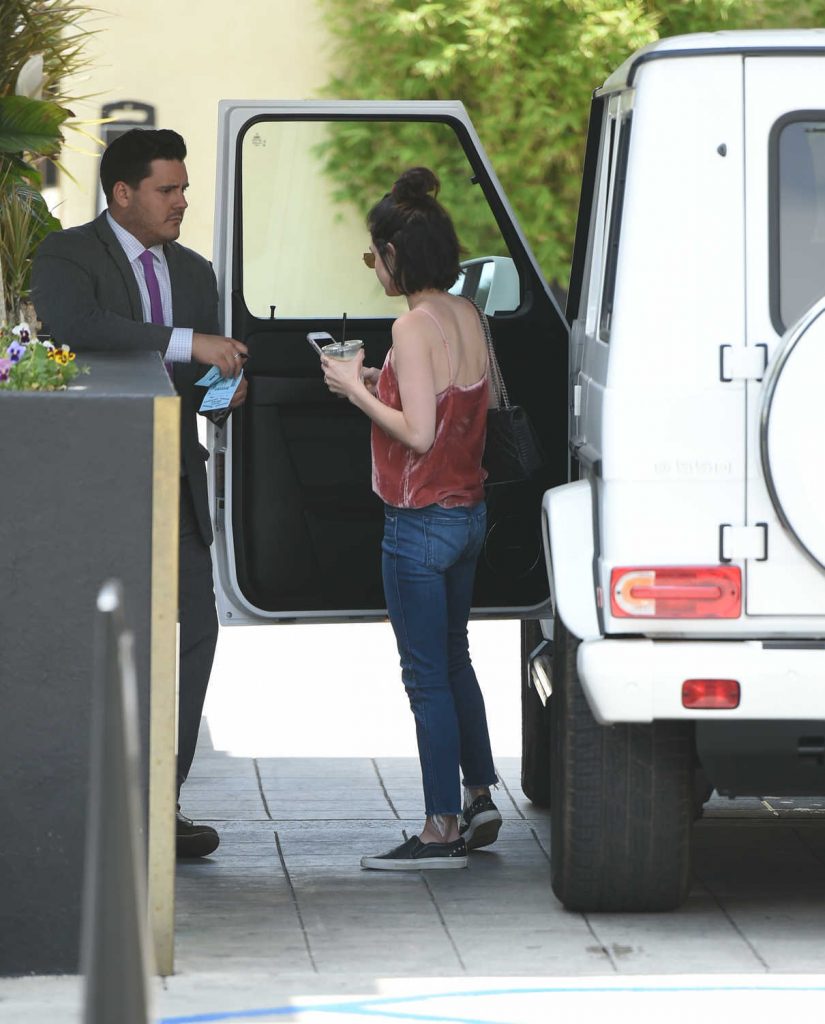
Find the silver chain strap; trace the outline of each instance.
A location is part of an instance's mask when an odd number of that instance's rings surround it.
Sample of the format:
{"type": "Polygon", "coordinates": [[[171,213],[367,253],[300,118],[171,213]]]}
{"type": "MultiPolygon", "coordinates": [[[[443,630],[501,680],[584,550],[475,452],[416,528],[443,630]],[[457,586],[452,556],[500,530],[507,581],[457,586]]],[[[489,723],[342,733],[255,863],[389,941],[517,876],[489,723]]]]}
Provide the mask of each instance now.
{"type": "Polygon", "coordinates": [[[479,316],[484,333],[487,347],[491,381],[497,408],[511,408],[507,390],[493,346],[491,332],[487,316],[475,300],[470,299],[479,316]]]}

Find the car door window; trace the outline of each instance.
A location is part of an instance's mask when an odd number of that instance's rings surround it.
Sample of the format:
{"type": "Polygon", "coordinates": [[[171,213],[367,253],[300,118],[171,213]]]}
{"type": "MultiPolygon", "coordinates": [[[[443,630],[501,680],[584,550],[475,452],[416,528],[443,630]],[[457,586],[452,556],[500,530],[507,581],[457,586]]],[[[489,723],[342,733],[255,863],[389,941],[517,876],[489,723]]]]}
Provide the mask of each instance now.
{"type": "Polygon", "coordinates": [[[510,255],[486,199],[475,181],[474,172],[453,131],[444,123],[398,122],[263,120],[250,124],[242,139],[242,288],[245,305],[255,316],[268,317],[274,305],[276,317],[303,318],[334,317],[343,314],[361,317],[397,316],[406,307],[402,298],[385,296],[373,273],[366,271],[361,256],[370,243],[364,219],[368,210],[384,194],[403,167],[382,170],[383,164],[358,176],[359,184],[352,183],[352,167],[367,132],[373,153],[417,152],[417,163],[433,167],[443,184],[439,196],[453,217],[465,259],[510,255]]]}

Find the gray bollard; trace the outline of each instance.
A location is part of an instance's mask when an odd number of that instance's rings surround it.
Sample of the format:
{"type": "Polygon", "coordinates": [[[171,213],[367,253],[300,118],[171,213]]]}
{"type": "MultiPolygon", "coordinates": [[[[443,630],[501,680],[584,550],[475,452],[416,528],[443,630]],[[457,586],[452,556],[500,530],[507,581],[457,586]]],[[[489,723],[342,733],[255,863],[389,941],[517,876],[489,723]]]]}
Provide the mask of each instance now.
{"type": "Polygon", "coordinates": [[[150,949],[147,938],[146,846],[139,771],[138,712],[132,636],[124,627],[121,584],[109,580],[98,593],[92,709],[91,762],[81,949],[81,970],[85,978],[83,1024],[148,1024],[150,1017],[150,949]]]}

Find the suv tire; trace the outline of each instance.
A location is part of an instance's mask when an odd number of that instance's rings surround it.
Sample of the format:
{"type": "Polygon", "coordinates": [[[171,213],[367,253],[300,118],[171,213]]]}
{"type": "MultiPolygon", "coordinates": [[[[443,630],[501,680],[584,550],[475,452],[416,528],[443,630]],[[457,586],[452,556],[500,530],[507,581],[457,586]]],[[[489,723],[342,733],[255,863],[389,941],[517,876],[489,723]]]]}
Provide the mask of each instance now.
{"type": "Polygon", "coordinates": [[[694,756],[693,731],[691,723],[663,722],[601,726],[594,719],[577,676],[576,663],[578,642],[556,617],[554,632],[553,695],[551,702],[551,882],[554,893],[569,911],[663,911],[677,908],[686,898],[691,882],[691,830],[694,813],[694,756]]]}
{"type": "Polygon", "coordinates": [[[541,642],[543,637],[539,620],[521,620],[521,683],[522,739],[521,784],[523,794],[539,808],[549,808],[551,799],[550,766],[550,701],[546,707],[530,682],[529,656],[541,642]]]}

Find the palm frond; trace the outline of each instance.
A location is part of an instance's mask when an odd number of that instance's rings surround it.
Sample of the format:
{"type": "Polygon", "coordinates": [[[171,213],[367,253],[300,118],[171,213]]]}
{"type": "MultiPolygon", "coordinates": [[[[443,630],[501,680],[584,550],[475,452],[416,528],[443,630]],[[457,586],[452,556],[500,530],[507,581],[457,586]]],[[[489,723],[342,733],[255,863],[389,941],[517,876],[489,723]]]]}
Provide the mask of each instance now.
{"type": "Polygon", "coordinates": [[[88,59],[84,51],[88,39],[97,33],[97,29],[89,27],[90,19],[100,13],[93,8],[67,0],[0,0],[0,96],[13,95],[18,74],[25,61],[34,54],[42,54],[44,61],[44,85],[48,94],[63,102],[70,102],[63,91],[65,82],[88,65],[88,59]]]}
{"type": "Polygon", "coordinates": [[[53,102],[32,99],[20,96],[5,96],[0,99],[0,153],[31,153],[40,156],[56,156],[63,141],[60,127],[71,116],[71,112],[53,102]]]}

